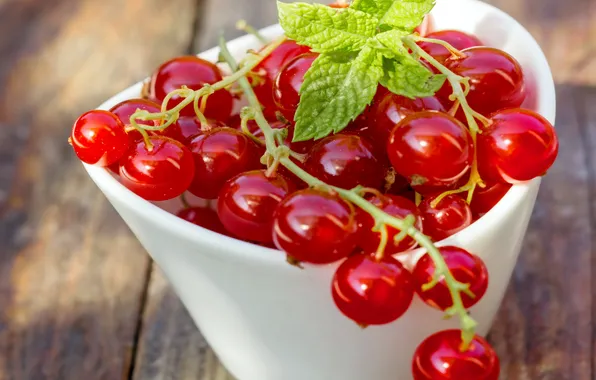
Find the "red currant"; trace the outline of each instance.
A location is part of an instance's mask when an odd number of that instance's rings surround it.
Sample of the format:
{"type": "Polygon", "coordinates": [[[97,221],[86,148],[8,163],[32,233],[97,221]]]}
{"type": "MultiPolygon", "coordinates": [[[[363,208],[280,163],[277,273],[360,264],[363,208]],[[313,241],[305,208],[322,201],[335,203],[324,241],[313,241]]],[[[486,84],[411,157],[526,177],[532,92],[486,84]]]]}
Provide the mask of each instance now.
{"type": "MultiPolygon", "coordinates": [[[[199,90],[206,84],[213,84],[222,80],[222,75],[218,67],[214,64],[203,59],[193,56],[181,56],[173,59],[161,65],[151,78],[150,89],[150,97],[160,103],[163,101],[167,94],[174,90],[180,89],[184,85],[193,90],[199,90]]],[[[226,90],[219,90],[209,96],[205,112],[205,116],[210,119],[224,121],[228,119],[232,112],[233,106],[233,96],[226,90]]],[[[195,114],[192,103],[181,111],[181,115],[188,116],[194,116],[195,114]]],[[[171,109],[179,104],[183,99],[178,96],[174,96],[167,106],[171,109]]]]}
{"type": "Polygon", "coordinates": [[[183,219],[189,222],[215,232],[226,235],[228,234],[221,222],[217,214],[213,209],[205,207],[189,207],[181,210],[176,214],[179,218],[183,219]]]}
{"type": "Polygon", "coordinates": [[[226,181],[243,172],[260,168],[261,149],[246,135],[232,128],[219,128],[197,136],[191,141],[189,147],[193,155],[195,163],[195,177],[188,191],[201,198],[208,199],[216,199],[226,181]]]}
{"type": "MultiPolygon", "coordinates": [[[[473,47],[482,46],[483,44],[477,37],[457,30],[442,30],[430,33],[425,37],[432,39],[436,39],[444,41],[448,43],[458,50],[461,50],[473,47]]],[[[419,42],[418,45],[424,50],[440,62],[443,62],[452,56],[448,49],[439,44],[428,42],[419,42]]]]}
{"type": "Polygon", "coordinates": [[[274,216],[273,238],[276,246],[290,257],[301,262],[317,264],[325,264],[334,262],[346,257],[352,253],[356,247],[357,231],[357,225],[353,206],[340,198],[338,195],[314,189],[305,189],[292,194],[279,205],[274,216]]]}
{"type": "Polygon", "coordinates": [[[299,56],[288,62],[280,72],[276,79],[273,89],[274,101],[277,106],[287,120],[294,121],[294,116],[300,100],[299,92],[304,80],[304,76],[318,56],[316,53],[308,53],[299,56]]]}
{"type": "Polygon", "coordinates": [[[191,152],[178,141],[163,136],[153,136],[149,139],[153,147],[150,151],[144,141],[139,141],[120,162],[120,174],[122,183],[132,191],[146,200],[159,201],[175,198],[187,190],[194,176],[194,164],[191,152]]]}
{"type": "Polygon", "coordinates": [[[118,162],[129,148],[129,140],[123,124],[116,115],[110,112],[101,110],[94,110],[85,113],[78,118],[74,124],[71,134],[70,142],[78,158],[82,161],[88,164],[102,166],[108,166],[118,162]]]}
{"type": "Polygon", "coordinates": [[[264,170],[257,170],[243,173],[226,182],[219,195],[218,202],[218,214],[224,226],[234,235],[244,240],[262,243],[272,243],[272,236],[273,214],[280,202],[293,191],[294,185],[279,174],[267,178],[264,170]]]}
{"type": "Polygon", "coordinates": [[[429,236],[432,240],[437,242],[451,236],[469,226],[473,221],[471,208],[464,199],[457,195],[449,195],[445,197],[433,208],[432,204],[437,197],[430,197],[423,200],[419,206],[419,208],[423,223],[423,228],[425,235],[429,236]]]}
{"type": "Polygon", "coordinates": [[[479,217],[485,214],[493,208],[504,196],[512,186],[511,184],[499,183],[494,184],[487,184],[486,188],[476,187],[474,192],[470,207],[475,217],[479,217]]]}
{"type": "MultiPolygon", "coordinates": [[[[460,76],[469,78],[470,90],[466,98],[472,109],[484,115],[488,115],[500,109],[518,107],[522,104],[526,97],[526,90],[522,68],[512,56],[500,50],[487,47],[474,47],[461,51],[465,54],[465,58],[450,58],[444,63],[451,71],[460,76]]],[[[451,86],[447,83],[437,94],[446,100],[452,92],[451,86]]]]}
{"type": "Polygon", "coordinates": [[[375,155],[373,146],[365,139],[359,136],[353,135],[338,134],[326,138],[317,143],[310,152],[305,165],[308,172],[323,181],[333,186],[350,189],[360,185],[367,187],[378,189],[382,187],[387,169],[383,161],[378,159],[375,155]]]}
{"type": "MultiPolygon", "coordinates": [[[[393,195],[385,195],[383,196],[375,196],[369,199],[369,202],[376,206],[391,216],[403,219],[412,214],[415,218],[415,222],[414,226],[421,231],[423,227],[419,212],[414,202],[404,197],[393,195]]],[[[380,241],[380,232],[373,231],[374,223],[373,218],[363,210],[358,210],[359,246],[366,251],[374,251],[378,248],[380,241]]],[[[388,242],[386,248],[386,252],[393,254],[406,251],[416,246],[416,242],[411,237],[407,236],[399,242],[396,243],[394,239],[398,235],[400,231],[392,227],[387,227],[388,233],[388,242]]]]}
{"type": "MultiPolygon", "coordinates": [[[[469,308],[476,304],[485,295],[488,285],[488,272],[486,267],[482,260],[477,256],[473,255],[461,248],[452,246],[448,246],[438,248],[445,261],[450,272],[457,281],[464,284],[469,284],[469,289],[474,294],[474,298],[462,292],[461,294],[462,300],[465,308],[469,308]]],[[[417,291],[422,300],[431,306],[444,311],[453,305],[453,301],[448,287],[443,279],[435,286],[431,289],[427,290],[422,289],[424,285],[430,283],[435,275],[435,265],[430,255],[426,254],[418,261],[413,271],[413,276],[417,291]]]]}
{"type": "MultiPolygon", "coordinates": [[[[182,138],[180,141],[188,145],[192,140],[194,138],[203,133],[203,127],[201,123],[196,116],[192,117],[188,116],[181,116],[178,120],[180,131],[182,138]]],[[[209,129],[223,128],[227,125],[222,122],[215,120],[208,120],[209,125],[209,129]]]]}
{"type": "Polygon", "coordinates": [[[498,182],[517,183],[527,181],[545,174],[552,165],[557,157],[559,146],[557,135],[552,125],[543,117],[535,112],[523,109],[508,109],[497,112],[491,116],[491,124],[483,133],[478,136],[478,152],[479,170],[482,178],[491,182],[498,182]]]}
{"type": "Polygon", "coordinates": [[[360,254],[349,257],[338,268],[332,281],[332,294],[336,305],[344,315],[361,325],[381,325],[391,323],[403,315],[409,308],[413,299],[414,291],[412,277],[399,261],[388,255],[378,262],[369,251],[368,254],[360,254]]]}
{"type": "Polygon", "coordinates": [[[456,182],[470,170],[473,153],[473,145],[471,135],[466,127],[450,115],[443,113],[431,111],[424,111],[409,116],[402,120],[392,131],[388,140],[387,151],[392,164],[396,171],[403,176],[409,179],[412,185],[445,186],[456,182]]]}
{"type": "Polygon", "coordinates": [[[461,348],[462,344],[461,331],[457,330],[446,330],[432,335],[419,345],[415,353],[413,361],[413,372],[414,380],[498,380],[500,372],[500,365],[498,357],[490,345],[481,337],[475,336],[468,349],[462,352],[461,348]]]}

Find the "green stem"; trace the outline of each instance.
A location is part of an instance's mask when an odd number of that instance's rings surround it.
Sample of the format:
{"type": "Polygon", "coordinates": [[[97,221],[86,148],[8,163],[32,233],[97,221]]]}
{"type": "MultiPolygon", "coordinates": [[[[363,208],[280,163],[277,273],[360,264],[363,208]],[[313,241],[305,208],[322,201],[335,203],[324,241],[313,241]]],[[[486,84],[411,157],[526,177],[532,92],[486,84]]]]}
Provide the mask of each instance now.
{"type": "Polygon", "coordinates": [[[239,30],[243,31],[256,37],[261,43],[265,44],[269,43],[269,41],[245,20],[239,20],[236,24],[236,28],[239,30]]]}

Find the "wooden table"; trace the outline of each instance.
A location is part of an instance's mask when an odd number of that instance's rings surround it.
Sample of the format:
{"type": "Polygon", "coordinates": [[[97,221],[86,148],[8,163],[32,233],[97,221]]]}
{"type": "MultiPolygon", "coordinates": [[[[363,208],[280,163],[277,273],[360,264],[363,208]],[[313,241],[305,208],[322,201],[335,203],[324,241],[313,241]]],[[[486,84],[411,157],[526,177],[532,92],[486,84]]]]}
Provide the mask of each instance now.
{"type": "MultiPolygon", "coordinates": [[[[0,380],[78,380],[151,379],[212,380],[231,379],[201,336],[164,278],[86,174],[66,142],[74,117],[148,74],[162,61],[176,55],[196,52],[213,45],[221,28],[235,37],[234,22],[242,16],[257,27],[273,23],[276,12],[273,0],[0,0],[0,227],[0,380]]],[[[502,360],[504,380],[587,380],[596,378],[594,346],[595,283],[596,256],[593,251],[596,205],[596,8],[595,0],[494,0],[490,1],[521,20],[539,40],[549,59],[558,84],[558,129],[562,145],[559,160],[544,181],[524,249],[490,338],[502,360]]]]}

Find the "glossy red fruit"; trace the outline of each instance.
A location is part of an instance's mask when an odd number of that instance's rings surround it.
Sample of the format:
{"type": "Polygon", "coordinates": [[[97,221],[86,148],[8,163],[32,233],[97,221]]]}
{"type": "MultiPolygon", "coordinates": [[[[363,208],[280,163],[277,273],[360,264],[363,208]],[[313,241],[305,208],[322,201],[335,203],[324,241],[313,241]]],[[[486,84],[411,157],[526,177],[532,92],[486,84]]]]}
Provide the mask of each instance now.
{"type": "MultiPolygon", "coordinates": [[[[489,278],[487,268],[481,259],[477,256],[473,255],[461,248],[452,246],[440,247],[439,250],[454,278],[461,283],[470,285],[470,291],[474,294],[474,298],[462,293],[462,300],[465,308],[469,308],[476,304],[483,297],[487,290],[489,278]]],[[[453,301],[448,288],[444,280],[441,280],[434,288],[424,291],[422,288],[424,285],[430,283],[435,273],[435,266],[433,261],[429,255],[425,254],[418,262],[412,272],[416,286],[416,290],[423,301],[431,306],[444,311],[453,305],[453,301]]]]}
{"type": "Polygon", "coordinates": [[[199,135],[190,142],[189,147],[194,158],[195,166],[195,176],[189,190],[192,194],[205,199],[216,199],[226,181],[243,172],[261,168],[260,160],[261,149],[246,135],[232,128],[221,128],[212,130],[204,134],[199,135]]]}
{"type": "Polygon", "coordinates": [[[501,183],[494,184],[487,184],[486,188],[476,187],[474,192],[470,207],[475,217],[479,217],[485,214],[489,211],[502,199],[512,186],[511,184],[501,183]]]}
{"type": "Polygon", "coordinates": [[[523,109],[508,109],[497,112],[491,116],[491,124],[483,133],[478,136],[478,154],[479,170],[483,179],[492,182],[505,182],[513,184],[526,181],[544,175],[554,162],[558,154],[559,144],[557,136],[553,126],[542,116],[532,111],[523,109]]]}
{"type": "Polygon", "coordinates": [[[458,181],[449,183],[445,183],[437,185],[421,184],[423,185],[413,185],[412,189],[420,194],[425,197],[430,197],[439,195],[446,191],[458,189],[466,185],[469,180],[469,172],[467,174],[461,177],[458,181]]]}
{"type": "MultiPolygon", "coordinates": [[[[448,43],[458,50],[462,50],[473,47],[481,46],[484,44],[476,37],[467,33],[455,30],[443,30],[430,33],[425,37],[432,39],[436,39],[444,41],[448,43]]],[[[440,62],[443,62],[453,55],[446,48],[439,44],[428,42],[419,42],[418,45],[424,50],[440,62]]]]}
{"type": "Polygon", "coordinates": [[[129,189],[146,200],[155,201],[161,201],[175,198],[187,190],[194,176],[194,163],[191,152],[181,142],[162,136],[153,136],[149,138],[153,148],[148,150],[144,141],[140,141],[128,151],[127,155],[120,161],[120,174],[122,183],[129,189]]]}
{"type": "Polygon", "coordinates": [[[117,116],[110,112],[101,110],[94,110],[85,113],[78,118],[75,122],[72,129],[70,140],[69,140],[77,156],[81,161],[91,165],[108,166],[118,162],[129,148],[129,140],[122,123],[117,116]]]}
{"type": "Polygon", "coordinates": [[[327,137],[316,144],[309,153],[305,166],[307,171],[319,179],[333,186],[347,189],[351,189],[359,185],[372,188],[379,189],[383,186],[387,168],[384,161],[376,157],[373,146],[365,139],[359,136],[353,135],[338,134],[327,137]]]}
{"type": "MultiPolygon", "coordinates": [[[[471,88],[467,96],[467,100],[472,109],[486,116],[498,110],[505,108],[513,108],[521,106],[526,97],[526,88],[522,69],[518,62],[510,55],[498,49],[486,47],[474,47],[461,51],[465,54],[465,58],[449,58],[444,64],[453,72],[463,77],[468,77],[471,88]]],[[[453,91],[447,82],[438,93],[439,97],[446,100],[453,91]]]]}
{"type": "Polygon", "coordinates": [[[217,214],[213,209],[205,207],[190,207],[179,210],[176,215],[180,218],[197,225],[212,231],[222,234],[227,235],[228,233],[222,224],[217,214]]]}
{"type": "MultiPolygon", "coordinates": [[[[188,145],[192,140],[194,138],[203,133],[203,127],[201,123],[196,116],[192,117],[188,116],[182,116],[178,119],[178,123],[180,128],[180,133],[182,137],[181,142],[188,145]]],[[[208,120],[210,130],[211,129],[223,128],[227,125],[220,121],[214,120],[208,120]]]]}
{"type": "Polygon", "coordinates": [[[299,92],[304,80],[304,76],[311,66],[314,61],[319,55],[315,53],[308,53],[299,56],[288,62],[280,72],[276,79],[273,88],[273,94],[275,103],[285,118],[290,121],[294,121],[294,116],[300,100],[299,92]]]}
{"type": "Polygon", "coordinates": [[[445,186],[455,183],[469,171],[473,155],[473,145],[471,136],[467,128],[453,117],[444,113],[429,111],[424,111],[409,116],[402,120],[391,132],[387,146],[387,150],[390,161],[397,172],[410,180],[411,185],[445,186]]]}
{"type": "MultiPolygon", "coordinates": [[[[222,75],[219,69],[215,64],[195,56],[183,56],[172,59],[161,65],[152,76],[150,84],[150,97],[160,103],[163,101],[167,94],[174,90],[179,89],[184,85],[193,90],[199,90],[206,84],[213,84],[222,80],[222,75]]],[[[224,121],[230,117],[233,107],[233,96],[226,90],[219,90],[209,96],[205,111],[205,116],[209,119],[224,121]]],[[[167,106],[170,110],[182,101],[182,97],[174,96],[167,106]]],[[[182,110],[181,115],[188,116],[194,116],[195,114],[192,104],[182,110]]]]}
{"type": "MultiPolygon", "coordinates": [[[[400,196],[392,195],[385,195],[383,196],[374,196],[367,200],[371,203],[390,215],[402,219],[410,215],[414,215],[416,221],[414,225],[418,230],[423,230],[422,221],[418,209],[412,200],[400,196]]],[[[380,236],[379,232],[372,231],[374,224],[373,218],[366,212],[359,209],[358,214],[359,240],[358,244],[363,250],[375,252],[380,242],[380,236]]],[[[411,237],[407,236],[399,242],[395,243],[394,238],[400,231],[392,227],[387,227],[388,231],[388,242],[385,251],[389,254],[393,254],[409,250],[415,247],[416,243],[411,237]]]]}
{"type": "Polygon", "coordinates": [[[244,240],[262,243],[269,243],[273,242],[272,235],[273,215],[279,203],[294,190],[294,185],[281,175],[267,177],[264,170],[257,170],[243,173],[226,182],[219,195],[218,202],[218,214],[224,226],[234,235],[244,240]]]}
{"type": "Polygon", "coordinates": [[[354,207],[339,197],[339,196],[315,189],[305,189],[292,194],[279,205],[274,215],[273,239],[277,248],[285,252],[290,257],[301,262],[317,264],[326,264],[334,262],[346,257],[352,253],[356,247],[357,227],[354,207]]]}
{"type": "Polygon", "coordinates": [[[460,348],[462,344],[461,330],[446,330],[432,335],[418,346],[413,359],[413,372],[414,380],[498,380],[500,372],[500,365],[499,360],[494,350],[483,338],[476,336],[467,350],[462,352],[460,348]]]}
{"type": "Polygon", "coordinates": [[[437,197],[430,197],[425,199],[420,203],[419,208],[423,223],[423,228],[425,235],[429,236],[433,241],[437,242],[451,236],[469,226],[473,220],[471,208],[464,199],[457,195],[449,195],[445,197],[433,208],[432,204],[437,197]]]}
{"type": "MultiPolygon", "coordinates": [[[[157,113],[161,112],[161,105],[158,104],[150,100],[142,99],[130,99],[120,103],[111,108],[110,111],[116,115],[121,120],[124,125],[130,125],[130,117],[138,110],[144,110],[153,113],[157,113]]],[[[178,122],[175,122],[162,131],[147,131],[149,134],[158,135],[169,137],[184,143],[184,139],[178,122]]],[[[128,133],[132,144],[142,139],[142,135],[137,130],[133,130],[128,133]]],[[[159,125],[160,121],[147,121],[137,120],[137,123],[142,125],[155,126],[159,125]]]]}
{"type": "Polygon", "coordinates": [[[380,261],[375,260],[373,253],[365,250],[366,254],[360,254],[349,257],[338,268],[332,281],[332,294],[336,305],[343,314],[357,323],[364,326],[388,324],[396,320],[404,314],[410,306],[413,299],[414,291],[412,277],[399,261],[388,255],[380,261]]]}

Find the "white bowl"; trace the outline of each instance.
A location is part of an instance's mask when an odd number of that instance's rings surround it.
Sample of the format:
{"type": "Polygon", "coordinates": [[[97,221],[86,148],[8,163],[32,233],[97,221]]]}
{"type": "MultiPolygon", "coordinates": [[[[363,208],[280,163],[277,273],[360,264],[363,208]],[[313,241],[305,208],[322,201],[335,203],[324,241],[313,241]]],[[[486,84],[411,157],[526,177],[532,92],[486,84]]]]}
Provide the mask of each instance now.
{"type": "MultiPolygon", "coordinates": [[[[363,330],[340,314],[333,303],[330,290],[331,279],[337,265],[299,269],[286,264],[284,255],[280,252],[225,237],[186,222],[135,195],[124,187],[103,168],[85,165],[87,171],[146,249],[165,273],[198,326],[225,366],[240,380],[411,380],[411,358],[416,347],[425,337],[437,331],[458,326],[458,320],[444,321],[441,313],[416,300],[404,317],[388,325],[363,330]]],[[[490,271],[490,283],[487,293],[471,312],[479,324],[479,334],[486,335],[498,309],[512,273],[535,201],[540,179],[516,186],[485,216],[468,228],[442,243],[458,245],[482,257],[490,271]]],[[[488,44],[509,52],[519,60],[537,90],[528,104],[554,123],[555,114],[555,92],[551,73],[543,53],[531,35],[512,18],[494,7],[475,0],[439,0],[433,12],[436,29],[457,29],[475,34],[488,44]]],[[[247,49],[259,47],[258,41],[250,35],[229,42],[230,51],[237,57],[242,57],[247,49]]],[[[99,108],[106,109],[123,100],[138,96],[141,88],[140,82],[112,98],[99,108]]],[[[264,36],[273,37],[282,33],[278,25],[263,29],[264,36]]],[[[200,55],[214,62],[217,58],[218,49],[212,49],[200,55]]]]}

